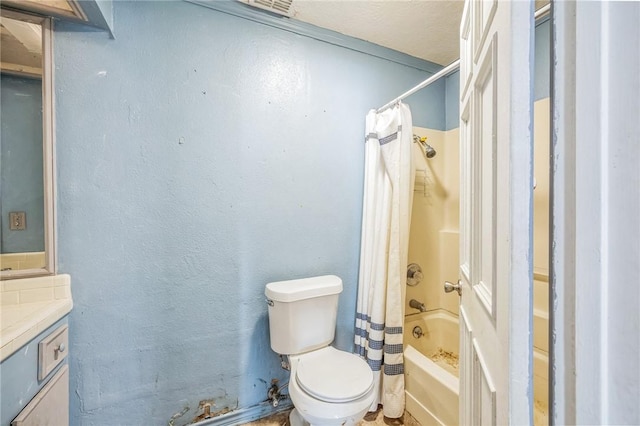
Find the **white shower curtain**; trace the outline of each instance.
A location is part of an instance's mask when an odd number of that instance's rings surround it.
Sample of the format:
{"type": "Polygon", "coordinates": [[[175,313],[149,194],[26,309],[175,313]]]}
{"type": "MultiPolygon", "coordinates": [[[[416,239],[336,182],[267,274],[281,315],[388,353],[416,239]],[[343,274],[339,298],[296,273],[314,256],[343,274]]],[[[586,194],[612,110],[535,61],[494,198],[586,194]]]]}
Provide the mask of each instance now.
{"type": "Polygon", "coordinates": [[[374,373],[375,386],[379,389],[379,394],[369,411],[375,411],[379,403],[383,405],[385,417],[397,418],[403,415],[405,402],[403,352],[404,302],[409,239],[409,232],[415,170],[412,159],[412,121],[409,106],[398,102],[397,106],[379,113],[371,109],[366,118],[365,175],[360,261],[355,340],[357,354],[365,358],[374,373]]]}

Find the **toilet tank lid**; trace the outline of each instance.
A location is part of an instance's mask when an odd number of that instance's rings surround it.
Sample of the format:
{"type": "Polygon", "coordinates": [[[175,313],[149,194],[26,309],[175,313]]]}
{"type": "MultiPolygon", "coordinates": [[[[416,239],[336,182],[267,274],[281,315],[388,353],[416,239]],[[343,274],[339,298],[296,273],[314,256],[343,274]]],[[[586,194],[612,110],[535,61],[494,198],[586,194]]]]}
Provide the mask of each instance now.
{"type": "Polygon", "coordinates": [[[269,299],[280,302],[289,302],[341,293],[342,291],[342,280],[338,277],[334,275],[327,275],[315,277],[275,282],[266,284],[265,294],[269,299]]]}

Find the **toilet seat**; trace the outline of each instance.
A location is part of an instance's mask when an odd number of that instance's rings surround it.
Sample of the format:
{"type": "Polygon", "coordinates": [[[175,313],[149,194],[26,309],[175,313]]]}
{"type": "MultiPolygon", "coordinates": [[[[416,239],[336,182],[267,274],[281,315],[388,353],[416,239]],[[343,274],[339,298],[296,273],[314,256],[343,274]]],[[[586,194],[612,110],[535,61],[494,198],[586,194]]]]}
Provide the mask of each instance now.
{"type": "Polygon", "coordinates": [[[373,375],[371,369],[364,360],[354,354],[338,350],[332,347],[327,347],[300,356],[297,367],[295,380],[302,390],[311,396],[321,401],[336,403],[342,403],[356,400],[369,392],[373,386],[373,375]]]}

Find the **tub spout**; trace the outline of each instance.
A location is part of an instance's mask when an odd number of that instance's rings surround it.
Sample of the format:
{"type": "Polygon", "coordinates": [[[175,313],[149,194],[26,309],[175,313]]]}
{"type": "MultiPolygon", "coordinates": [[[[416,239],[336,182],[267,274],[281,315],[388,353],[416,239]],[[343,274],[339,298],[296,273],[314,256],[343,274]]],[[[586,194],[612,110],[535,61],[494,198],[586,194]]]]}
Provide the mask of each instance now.
{"type": "Polygon", "coordinates": [[[409,303],[409,306],[412,308],[417,309],[421,312],[426,312],[426,308],[424,304],[414,299],[411,299],[409,303]]]}

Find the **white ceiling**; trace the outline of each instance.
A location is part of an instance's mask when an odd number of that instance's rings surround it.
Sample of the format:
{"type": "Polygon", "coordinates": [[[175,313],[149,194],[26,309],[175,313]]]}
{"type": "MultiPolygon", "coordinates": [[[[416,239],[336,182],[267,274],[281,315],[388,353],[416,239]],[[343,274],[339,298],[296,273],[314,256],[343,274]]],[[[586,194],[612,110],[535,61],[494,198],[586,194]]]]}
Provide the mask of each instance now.
{"type": "Polygon", "coordinates": [[[292,18],[386,47],[442,65],[447,65],[459,58],[459,28],[464,0],[293,0],[292,7],[294,14],[292,18]]]}

